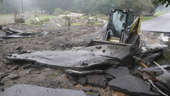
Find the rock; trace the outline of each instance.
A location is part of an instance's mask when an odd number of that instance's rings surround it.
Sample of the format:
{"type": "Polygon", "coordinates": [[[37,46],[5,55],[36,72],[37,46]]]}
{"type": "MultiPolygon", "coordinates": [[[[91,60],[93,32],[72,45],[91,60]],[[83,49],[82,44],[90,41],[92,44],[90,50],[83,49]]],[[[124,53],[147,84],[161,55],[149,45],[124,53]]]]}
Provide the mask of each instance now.
{"type": "Polygon", "coordinates": [[[83,85],[87,84],[87,78],[85,77],[83,77],[79,79],[78,82],[83,85]]]}
{"type": "Polygon", "coordinates": [[[18,70],[19,68],[19,66],[15,66],[11,68],[10,67],[10,71],[18,70]]]}
{"type": "Polygon", "coordinates": [[[19,77],[19,75],[15,74],[11,74],[6,77],[13,80],[20,78],[19,77]]]}
{"type": "Polygon", "coordinates": [[[19,73],[20,76],[24,76],[31,73],[31,69],[27,69],[29,70],[21,70],[19,73]]]}
{"type": "Polygon", "coordinates": [[[102,87],[106,87],[107,83],[107,81],[104,75],[88,75],[87,78],[87,83],[92,85],[102,87]]]}
{"type": "Polygon", "coordinates": [[[25,22],[24,18],[15,18],[15,23],[25,23],[25,22]]]}
{"type": "Polygon", "coordinates": [[[101,87],[105,87],[103,88],[107,87],[108,83],[109,82],[111,77],[110,77],[106,74],[87,74],[89,75],[84,75],[80,76],[80,74],[77,78],[77,75],[73,75],[75,76],[72,75],[73,80],[74,81],[78,83],[78,84],[85,85],[91,85],[101,87]]]}
{"type": "Polygon", "coordinates": [[[82,91],[78,90],[64,89],[55,89],[42,87],[31,85],[17,85],[13,86],[9,88],[5,89],[5,91],[4,92],[0,92],[0,96],[86,96],[86,94],[82,91]]]}
{"type": "Polygon", "coordinates": [[[116,68],[108,68],[110,69],[106,70],[106,73],[111,75],[112,76],[116,78],[124,76],[129,75],[129,69],[126,67],[120,67],[116,68]]]}

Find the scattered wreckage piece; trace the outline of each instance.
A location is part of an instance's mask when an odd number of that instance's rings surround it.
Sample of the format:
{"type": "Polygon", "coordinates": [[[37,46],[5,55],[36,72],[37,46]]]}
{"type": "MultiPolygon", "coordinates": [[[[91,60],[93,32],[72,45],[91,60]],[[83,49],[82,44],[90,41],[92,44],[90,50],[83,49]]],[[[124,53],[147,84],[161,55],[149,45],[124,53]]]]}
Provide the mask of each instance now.
{"type": "Polygon", "coordinates": [[[0,38],[6,39],[15,38],[24,38],[28,37],[26,38],[32,37],[36,35],[45,35],[48,33],[46,32],[26,32],[23,30],[13,29],[15,28],[2,27],[0,30],[0,38]]]}
{"type": "Polygon", "coordinates": [[[41,66],[41,65],[50,67],[55,68],[61,67],[62,68],[72,68],[70,69],[78,68],[88,68],[96,66],[100,66],[105,65],[103,66],[118,64],[120,63],[120,61],[127,57],[130,53],[130,51],[129,53],[130,47],[128,46],[125,47],[123,46],[102,45],[97,45],[95,46],[88,47],[86,48],[76,49],[61,51],[42,51],[30,53],[20,54],[13,54],[7,57],[9,60],[16,61],[20,60],[21,61],[27,61],[36,62],[32,64],[35,65],[37,64],[41,66]]]}
{"type": "Polygon", "coordinates": [[[81,73],[82,71],[77,72],[73,71],[72,71],[73,73],[69,75],[71,79],[71,80],[75,81],[76,84],[87,85],[89,85],[96,86],[104,88],[109,87],[113,90],[125,93],[128,95],[137,96],[159,96],[159,93],[153,92],[152,93],[151,86],[141,78],[133,75],[129,72],[130,70],[126,67],[113,67],[104,71],[104,73],[97,71],[94,72],[96,73],[88,74],[90,73],[84,74],[81,73]]]}
{"type": "MultiPolygon", "coordinates": [[[[153,63],[162,70],[163,73],[157,77],[155,78],[162,84],[163,84],[162,88],[164,86],[165,89],[163,89],[163,92],[166,94],[170,95],[170,72],[163,67],[161,65],[154,61],[153,63]]],[[[161,87],[160,89],[162,89],[161,87]]]]}
{"type": "Polygon", "coordinates": [[[141,78],[134,76],[131,74],[130,73],[128,68],[126,67],[120,67],[116,68],[111,68],[106,71],[106,73],[107,73],[114,77],[114,79],[109,82],[108,85],[114,90],[126,93],[130,95],[141,96],[145,95],[150,96],[154,95],[156,96],[160,94],[158,94],[153,92],[149,89],[151,88],[150,85],[149,85],[141,78]]]}
{"type": "Polygon", "coordinates": [[[56,89],[41,87],[33,85],[15,85],[11,87],[6,89],[5,90],[4,92],[0,92],[0,96],[87,96],[86,93],[80,90],[63,89],[56,89]]]}
{"type": "Polygon", "coordinates": [[[146,82],[141,79],[131,75],[126,75],[128,76],[119,77],[121,78],[113,79],[113,80],[109,82],[109,86],[114,90],[126,93],[130,95],[141,96],[145,95],[150,96],[159,96],[159,94],[157,94],[151,91],[150,88],[151,88],[146,82]]]}
{"type": "Polygon", "coordinates": [[[71,80],[76,84],[80,84],[84,86],[89,85],[90,85],[102,88],[106,88],[108,86],[108,82],[113,79],[113,77],[109,75],[102,72],[97,72],[90,74],[79,74],[81,71],[77,72],[76,72],[69,74],[71,73],[67,73],[70,80],[71,80]]]}
{"type": "MultiPolygon", "coordinates": [[[[141,68],[137,70],[141,71],[150,72],[148,73],[153,72],[160,74],[158,73],[162,73],[162,70],[158,67],[151,67],[147,68],[142,68],[141,70],[141,68]]],[[[165,69],[169,69],[170,67],[170,65],[162,65],[161,67],[165,69]]]]}
{"type": "MultiPolygon", "coordinates": [[[[170,82],[170,78],[169,80],[170,76],[170,73],[163,67],[156,62],[154,61],[152,62],[160,69],[159,71],[155,70],[148,70],[150,71],[146,70],[142,70],[138,69],[138,75],[139,75],[152,86],[152,89],[164,96],[169,96],[170,94],[170,90],[169,92],[170,88],[169,84],[170,82]]],[[[144,66],[144,69],[152,69],[150,68],[149,68],[148,64],[145,64],[146,62],[140,58],[139,57],[135,57],[134,55],[134,59],[136,59],[143,68],[144,66]]]]}
{"type": "Polygon", "coordinates": [[[150,31],[143,31],[140,37],[141,37],[141,42],[142,40],[143,46],[142,45],[143,49],[147,49],[145,50],[150,49],[163,48],[167,48],[168,47],[166,43],[167,43],[169,37],[168,36],[163,34],[163,33],[154,32],[150,31]]]}

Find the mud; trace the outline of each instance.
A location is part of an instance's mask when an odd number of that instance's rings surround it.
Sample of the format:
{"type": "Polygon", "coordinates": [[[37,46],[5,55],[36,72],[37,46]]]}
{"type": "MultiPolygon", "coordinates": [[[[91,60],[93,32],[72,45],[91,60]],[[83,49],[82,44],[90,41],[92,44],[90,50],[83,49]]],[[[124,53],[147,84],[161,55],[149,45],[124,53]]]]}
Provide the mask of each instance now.
{"type": "Polygon", "coordinates": [[[58,69],[51,69],[47,67],[30,67],[31,63],[26,63],[22,66],[22,62],[13,63],[6,60],[6,56],[9,54],[14,53],[21,53],[38,51],[49,50],[61,50],[70,49],[74,47],[84,46],[92,39],[97,39],[99,36],[100,31],[100,27],[96,26],[92,27],[82,26],[77,26],[73,27],[69,30],[66,29],[68,28],[63,28],[55,30],[50,29],[39,26],[34,26],[18,24],[11,24],[6,26],[20,30],[24,30],[30,32],[49,32],[47,35],[43,36],[37,36],[39,35],[29,38],[20,38],[12,39],[0,40],[0,51],[1,49],[0,56],[0,73],[1,73],[0,77],[0,81],[4,83],[6,88],[7,87],[17,84],[29,84],[36,85],[53,88],[74,88],[74,86],[72,82],[68,80],[67,76],[65,75],[64,74],[62,70],[58,69]],[[14,74],[11,77],[10,74],[14,74]],[[13,77],[17,77],[18,78],[13,78],[13,77]],[[12,77],[13,79],[10,78],[12,77]]]}

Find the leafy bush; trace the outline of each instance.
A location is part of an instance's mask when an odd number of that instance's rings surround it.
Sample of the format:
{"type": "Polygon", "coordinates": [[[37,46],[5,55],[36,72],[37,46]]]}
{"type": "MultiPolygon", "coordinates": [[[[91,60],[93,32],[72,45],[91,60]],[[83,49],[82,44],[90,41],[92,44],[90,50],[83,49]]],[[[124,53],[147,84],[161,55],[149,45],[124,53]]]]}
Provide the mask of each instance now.
{"type": "Polygon", "coordinates": [[[64,13],[64,11],[60,8],[56,8],[54,12],[55,15],[59,15],[64,13]]]}

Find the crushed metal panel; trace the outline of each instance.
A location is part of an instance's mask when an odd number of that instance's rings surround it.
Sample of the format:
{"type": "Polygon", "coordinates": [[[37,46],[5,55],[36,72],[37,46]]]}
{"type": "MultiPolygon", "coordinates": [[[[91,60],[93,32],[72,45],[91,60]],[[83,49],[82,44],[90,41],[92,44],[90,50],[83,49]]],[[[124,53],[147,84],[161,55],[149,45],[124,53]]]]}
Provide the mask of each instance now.
{"type": "Polygon", "coordinates": [[[4,92],[0,92],[0,96],[86,96],[86,94],[82,91],[78,90],[64,89],[55,89],[42,87],[31,85],[17,85],[13,86],[9,88],[5,89],[5,91],[4,92]]]}
{"type": "Polygon", "coordinates": [[[118,63],[121,60],[128,56],[131,53],[129,52],[130,48],[129,47],[125,47],[123,46],[117,47],[110,45],[96,45],[98,46],[86,47],[88,48],[77,49],[62,51],[42,51],[30,53],[20,54],[13,54],[10,56],[8,56],[8,59],[13,60],[17,60],[32,61],[37,62],[33,64],[38,64],[50,66],[57,67],[73,67],[77,68],[88,67],[95,65],[108,64],[118,63]],[[114,61],[110,59],[116,58],[115,61],[114,61]]]}

